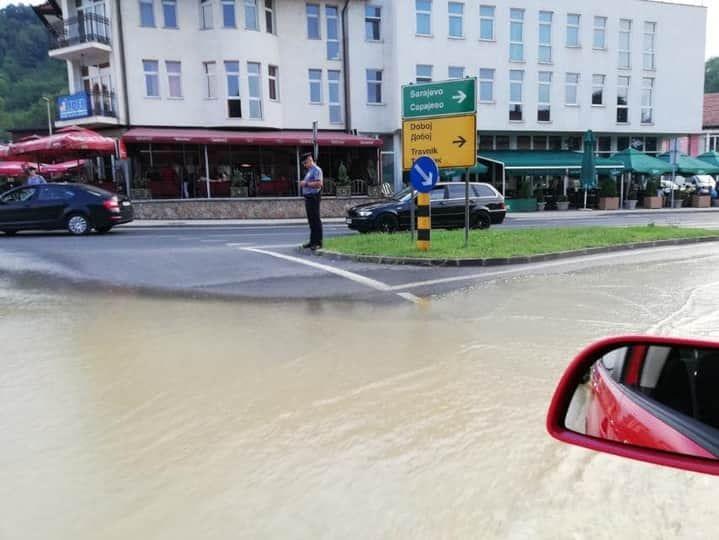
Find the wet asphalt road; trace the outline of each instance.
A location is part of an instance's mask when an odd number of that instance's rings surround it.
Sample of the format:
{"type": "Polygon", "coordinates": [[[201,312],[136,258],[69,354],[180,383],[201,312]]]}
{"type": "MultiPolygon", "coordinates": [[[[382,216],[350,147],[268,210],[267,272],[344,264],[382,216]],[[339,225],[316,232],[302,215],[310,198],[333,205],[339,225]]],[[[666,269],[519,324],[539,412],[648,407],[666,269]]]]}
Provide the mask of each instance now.
{"type": "MultiPolygon", "coordinates": [[[[63,233],[22,233],[14,237],[0,237],[0,273],[22,280],[39,281],[52,286],[71,285],[96,290],[119,288],[159,294],[278,300],[290,298],[404,302],[464,289],[488,280],[513,277],[528,273],[580,271],[607,264],[633,264],[666,258],[692,258],[713,254],[717,248],[712,245],[635,251],[527,265],[487,268],[437,268],[385,266],[338,261],[313,256],[297,248],[308,236],[305,225],[220,225],[207,226],[120,226],[110,234],[76,238],[63,233]]],[[[554,214],[508,217],[502,228],[595,225],[630,225],[651,223],[719,229],[719,212],[594,215],[574,213],[571,218],[554,214]]],[[[326,237],[350,233],[343,224],[332,223],[325,226],[326,237]]]]}

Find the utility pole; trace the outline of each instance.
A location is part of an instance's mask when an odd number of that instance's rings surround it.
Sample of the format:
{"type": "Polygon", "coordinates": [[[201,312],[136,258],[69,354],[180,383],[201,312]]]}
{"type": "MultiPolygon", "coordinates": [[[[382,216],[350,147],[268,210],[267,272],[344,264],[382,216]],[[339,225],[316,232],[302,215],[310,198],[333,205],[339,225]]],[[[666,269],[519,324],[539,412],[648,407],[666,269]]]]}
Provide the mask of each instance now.
{"type": "Polygon", "coordinates": [[[46,103],[47,107],[47,111],[48,127],[49,135],[53,134],[52,124],[51,111],[51,102],[49,98],[44,96],[42,98],[46,103]]]}

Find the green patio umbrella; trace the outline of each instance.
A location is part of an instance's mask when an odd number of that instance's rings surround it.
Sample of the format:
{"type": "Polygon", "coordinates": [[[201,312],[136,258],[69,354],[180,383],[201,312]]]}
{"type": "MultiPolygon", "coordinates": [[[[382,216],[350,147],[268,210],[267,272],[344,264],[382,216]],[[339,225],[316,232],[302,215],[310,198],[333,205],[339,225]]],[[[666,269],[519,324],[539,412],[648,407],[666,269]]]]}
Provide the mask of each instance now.
{"type": "MultiPolygon", "coordinates": [[[[719,173],[719,166],[696,158],[693,158],[685,154],[680,154],[677,160],[677,173],[684,175],[692,175],[715,174],[719,173]]],[[[670,153],[665,153],[656,157],[670,164],[671,158],[670,153]]]]}
{"type": "Polygon", "coordinates": [[[584,188],[584,207],[586,210],[587,202],[587,190],[596,186],[596,166],[594,152],[595,137],[590,129],[584,134],[584,148],[580,178],[582,187],[584,188]]]}
{"type": "Polygon", "coordinates": [[[629,148],[613,155],[612,159],[621,161],[624,165],[626,171],[633,173],[643,174],[651,176],[659,176],[672,172],[672,168],[671,164],[667,162],[644,153],[632,148],[629,148]]]}
{"type": "Polygon", "coordinates": [[[714,151],[710,152],[707,152],[697,156],[696,159],[710,164],[714,166],[719,167],[719,153],[714,151]]]}

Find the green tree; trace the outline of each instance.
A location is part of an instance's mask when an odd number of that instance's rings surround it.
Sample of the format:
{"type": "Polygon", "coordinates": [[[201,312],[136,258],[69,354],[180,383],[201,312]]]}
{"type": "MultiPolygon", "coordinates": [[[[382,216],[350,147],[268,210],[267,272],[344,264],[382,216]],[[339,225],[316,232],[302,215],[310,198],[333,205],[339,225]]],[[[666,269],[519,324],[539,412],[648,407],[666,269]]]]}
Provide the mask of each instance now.
{"type": "Polygon", "coordinates": [[[719,93],[719,57],[715,57],[708,60],[705,65],[705,84],[704,93],[719,93]]]}
{"type": "Polygon", "coordinates": [[[68,92],[67,74],[64,62],[52,59],[48,57],[49,41],[48,32],[30,7],[23,5],[12,5],[0,10],[0,140],[9,138],[8,129],[17,128],[34,128],[46,126],[47,120],[46,104],[41,97],[46,96],[53,99],[57,96],[68,92]]]}

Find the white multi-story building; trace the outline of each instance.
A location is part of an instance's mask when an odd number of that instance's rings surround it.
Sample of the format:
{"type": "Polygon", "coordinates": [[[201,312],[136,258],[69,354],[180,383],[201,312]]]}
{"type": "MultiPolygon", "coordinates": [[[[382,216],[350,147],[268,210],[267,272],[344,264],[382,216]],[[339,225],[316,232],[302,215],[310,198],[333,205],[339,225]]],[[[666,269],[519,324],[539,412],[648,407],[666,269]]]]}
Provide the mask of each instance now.
{"type": "MultiPolygon", "coordinates": [[[[195,142],[185,129],[179,136],[176,128],[283,132],[310,129],[316,120],[321,132],[334,131],[378,137],[383,140],[381,176],[398,186],[401,178],[401,84],[466,77],[478,77],[478,150],[580,150],[582,133],[591,128],[597,136],[597,152],[606,156],[630,146],[655,154],[661,151],[667,138],[701,132],[706,15],[703,7],[647,0],[461,0],[340,0],[336,2],[288,0],[53,0],[36,9],[56,35],[50,56],[67,61],[71,93],[88,93],[84,100],[63,100],[61,125],[77,124],[104,130],[129,131],[127,140],[147,169],[146,145],[162,144],[195,142]],[[172,127],[175,135],[161,136],[172,127]]],[[[251,163],[259,179],[278,174],[263,165],[251,163]]],[[[341,144],[362,146],[367,140],[344,136],[341,144]]],[[[338,162],[353,158],[337,156],[328,173],[336,177],[338,162]]],[[[300,151],[305,142],[286,140],[300,151]]],[[[293,156],[285,154],[277,158],[287,165],[293,156]]],[[[217,154],[215,161],[232,159],[217,154]]],[[[377,178],[368,172],[370,184],[377,178]]]]}

